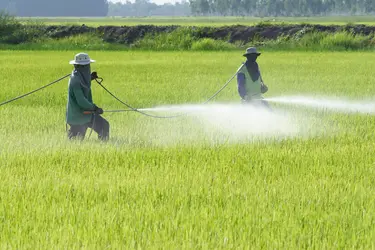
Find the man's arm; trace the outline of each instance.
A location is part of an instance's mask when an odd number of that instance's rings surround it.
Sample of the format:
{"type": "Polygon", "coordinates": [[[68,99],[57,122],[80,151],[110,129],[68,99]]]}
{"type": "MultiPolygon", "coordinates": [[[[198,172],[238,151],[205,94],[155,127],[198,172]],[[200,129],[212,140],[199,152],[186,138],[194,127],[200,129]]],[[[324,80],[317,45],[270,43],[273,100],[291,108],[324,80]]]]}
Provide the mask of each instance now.
{"type": "Polygon", "coordinates": [[[260,73],[260,71],[259,71],[261,83],[261,93],[263,94],[267,92],[268,90],[268,88],[265,84],[260,73]]]}
{"type": "Polygon", "coordinates": [[[238,92],[242,99],[244,99],[246,95],[245,80],[245,75],[242,73],[238,73],[237,76],[238,92]]]}
{"type": "Polygon", "coordinates": [[[80,107],[85,110],[94,110],[95,108],[94,104],[92,103],[85,97],[81,87],[79,84],[73,84],[72,89],[77,102],[80,107]]]}

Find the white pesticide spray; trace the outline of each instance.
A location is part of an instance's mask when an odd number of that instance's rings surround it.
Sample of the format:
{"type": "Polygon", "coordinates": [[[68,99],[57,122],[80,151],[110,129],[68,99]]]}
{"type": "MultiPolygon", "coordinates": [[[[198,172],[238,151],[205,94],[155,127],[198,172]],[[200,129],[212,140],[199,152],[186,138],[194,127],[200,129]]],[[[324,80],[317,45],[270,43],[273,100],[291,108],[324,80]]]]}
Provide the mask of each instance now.
{"type": "Polygon", "coordinates": [[[349,100],[345,98],[333,98],[317,97],[317,98],[305,96],[285,96],[281,97],[277,97],[267,98],[266,100],[270,102],[277,103],[295,105],[307,107],[324,110],[343,113],[354,113],[371,114],[375,114],[375,100],[369,101],[357,101],[349,100]]]}
{"type": "Polygon", "coordinates": [[[264,108],[241,104],[207,104],[203,105],[197,104],[164,106],[142,109],[140,111],[156,113],[160,115],[168,115],[187,114],[175,119],[155,120],[139,123],[135,131],[142,129],[144,140],[152,137],[152,145],[159,145],[191,144],[205,142],[212,144],[235,143],[247,143],[257,141],[283,140],[289,138],[297,138],[302,139],[320,135],[329,136],[346,129],[330,117],[322,116],[313,110],[319,110],[345,114],[375,114],[375,100],[357,101],[346,98],[338,97],[283,96],[264,99],[272,104],[284,104],[272,107],[273,111],[264,108]],[[310,108],[311,112],[300,108],[310,108]]]}
{"type": "Polygon", "coordinates": [[[146,109],[142,109],[142,111],[155,112],[161,115],[185,114],[187,115],[176,119],[158,120],[149,120],[148,124],[142,123],[135,125],[152,140],[154,145],[186,144],[191,144],[199,142],[207,142],[211,144],[236,143],[244,143],[262,140],[279,140],[296,137],[308,137],[317,132],[312,118],[301,113],[296,112],[292,113],[276,109],[271,111],[265,108],[248,105],[234,104],[207,104],[205,105],[194,104],[190,105],[183,105],[165,106],[146,109]]]}

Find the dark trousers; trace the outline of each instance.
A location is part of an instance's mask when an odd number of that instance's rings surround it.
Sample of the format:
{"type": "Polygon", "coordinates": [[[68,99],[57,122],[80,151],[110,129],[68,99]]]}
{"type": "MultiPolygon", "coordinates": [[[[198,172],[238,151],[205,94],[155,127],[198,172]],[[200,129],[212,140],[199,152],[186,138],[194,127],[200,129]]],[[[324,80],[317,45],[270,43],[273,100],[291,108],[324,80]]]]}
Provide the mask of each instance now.
{"type": "Polygon", "coordinates": [[[272,109],[268,102],[266,100],[260,99],[262,100],[248,100],[250,101],[242,100],[243,105],[244,104],[250,104],[254,106],[255,107],[262,107],[268,109],[270,111],[272,111],[272,109]]]}
{"type": "Polygon", "coordinates": [[[266,108],[271,111],[272,111],[272,109],[268,102],[265,100],[261,100],[261,104],[266,108]]]}
{"type": "Polygon", "coordinates": [[[78,139],[83,140],[85,136],[86,132],[88,128],[92,128],[98,135],[98,139],[102,140],[103,141],[107,141],[109,138],[109,132],[110,126],[108,121],[99,115],[93,115],[92,121],[88,123],[83,125],[70,125],[69,124],[70,128],[68,132],[68,138],[71,139],[78,139]]]}

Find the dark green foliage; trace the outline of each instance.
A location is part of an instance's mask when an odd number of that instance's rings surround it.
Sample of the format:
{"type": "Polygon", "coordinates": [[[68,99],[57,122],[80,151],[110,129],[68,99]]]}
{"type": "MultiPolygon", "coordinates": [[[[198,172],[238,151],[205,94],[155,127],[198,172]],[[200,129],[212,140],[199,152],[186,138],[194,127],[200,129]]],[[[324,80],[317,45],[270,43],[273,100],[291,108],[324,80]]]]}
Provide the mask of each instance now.
{"type": "Polygon", "coordinates": [[[14,17],[10,15],[5,12],[0,12],[0,39],[9,34],[14,32],[14,31],[20,27],[20,23],[14,17]]]}
{"type": "Polygon", "coordinates": [[[35,38],[40,37],[43,33],[44,27],[38,23],[29,21],[25,24],[21,24],[15,17],[8,14],[4,12],[0,12],[0,43],[11,44],[18,44],[31,41],[35,38]]]}

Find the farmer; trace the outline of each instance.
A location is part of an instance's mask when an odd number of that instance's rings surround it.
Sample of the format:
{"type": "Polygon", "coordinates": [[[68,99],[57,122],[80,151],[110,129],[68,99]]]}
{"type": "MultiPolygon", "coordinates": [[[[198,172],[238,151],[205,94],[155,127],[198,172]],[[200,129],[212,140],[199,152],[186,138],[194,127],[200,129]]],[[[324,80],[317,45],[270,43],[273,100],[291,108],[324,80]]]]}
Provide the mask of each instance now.
{"type": "Polygon", "coordinates": [[[99,140],[105,141],[109,139],[109,122],[99,115],[103,114],[103,110],[95,105],[92,100],[91,81],[98,78],[96,71],[91,73],[91,63],[95,62],[95,60],[91,60],[88,54],[80,53],[76,55],[74,60],[70,61],[70,65],[74,65],[74,69],[70,77],[68,92],[68,98],[66,118],[66,123],[69,124],[70,128],[68,132],[68,138],[71,139],[77,138],[83,140],[87,129],[90,128],[97,132],[99,140]]]}
{"type": "Polygon", "coordinates": [[[238,92],[241,98],[243,103],[254,103],[254,101],[258,101],[267,107],[269,107],[268,103],[263,99],[262,95],[268,91],[268,87],[264,83],[262,79],[259,67],[256,61],[258,57],[262,54],[257,51],[255,47],[251,47],[246,50],[246,52],[243,56],[247,58],[247,61],[242,65],[237,74],[238,92]]]}

